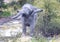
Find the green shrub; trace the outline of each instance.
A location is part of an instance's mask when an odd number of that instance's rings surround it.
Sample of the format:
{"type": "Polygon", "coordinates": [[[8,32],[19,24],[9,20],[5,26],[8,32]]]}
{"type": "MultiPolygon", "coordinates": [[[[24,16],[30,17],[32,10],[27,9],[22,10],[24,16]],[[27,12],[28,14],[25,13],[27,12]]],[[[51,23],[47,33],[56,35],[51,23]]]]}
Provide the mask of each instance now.
{"type": "Polygon", "coordinates": [[[34,42],[48,42],[48,39],[43,37],[38,38],[40,39],[34,38],[32,38],[31,41],[34,42]]]}
{"type": "Polygon", "coordinates": [[[7,8],[9,6],[7,4],[3,4],[2,6],[3,8],[7,8]]]}
{"type": "Polygon", "coordinates": [[[0,14],[0,17],[7,17],[11,15],[9,11],[6,11],[2,12],[2,14],[0,14]]]}

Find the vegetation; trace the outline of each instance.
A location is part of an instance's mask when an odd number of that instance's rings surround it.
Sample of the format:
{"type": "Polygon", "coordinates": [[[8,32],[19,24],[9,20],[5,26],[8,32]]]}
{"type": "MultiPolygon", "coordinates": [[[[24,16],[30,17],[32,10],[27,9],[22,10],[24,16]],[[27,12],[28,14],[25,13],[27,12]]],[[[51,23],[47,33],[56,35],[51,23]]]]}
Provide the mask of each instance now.
{"type": "Polygon", "coordinates": [[[60,6],[59,5],[60,3],[57,3],[60,1],[54,0],[39,0],[41,1],[37,0],[36,1],[35,3],[34,3],[37,7],[45,9],[44,10],[44,12],[39,14],[39,18],[38,21],[36,29],[37,28],[38,28],[37,32],[39,30],[41,32],[42,30],[42,34],[47,37],[56,35],[60,34],[60,27],[58,26],[59,24],[58,20],[59,22],[60,19],[59,18],[60,14],[59,16],[60,11],[59,13],[60,8],[59,10],[60,6]],[[40,2],[40,6],[39,4],[40,2]],[[38,29],[40,28],[40,30],[38,29]],[[36,5],[36,4],[37,4],[38,5],[36,5]]]}

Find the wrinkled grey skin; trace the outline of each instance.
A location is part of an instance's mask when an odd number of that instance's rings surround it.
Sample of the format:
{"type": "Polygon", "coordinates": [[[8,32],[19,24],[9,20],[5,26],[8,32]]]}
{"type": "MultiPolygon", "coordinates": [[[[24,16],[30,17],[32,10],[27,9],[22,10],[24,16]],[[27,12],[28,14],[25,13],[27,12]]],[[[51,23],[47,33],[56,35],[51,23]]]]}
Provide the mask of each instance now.
{"type": "Polygon", "coordinates": [[[35,24],[37,18],[37,14],[38,12],[42,12],[44,10],[40,9],[39,9],[35,7],[30,4],[24,4],[22,8],[17,15],[13,16],[12,18],[16,19],[17,18],[20,16],[21,16],[23,28],[23,34],[26,35],[26,27],[29,26],[30,28],[30,35],[32,36],[34,32],[35,24]]]}

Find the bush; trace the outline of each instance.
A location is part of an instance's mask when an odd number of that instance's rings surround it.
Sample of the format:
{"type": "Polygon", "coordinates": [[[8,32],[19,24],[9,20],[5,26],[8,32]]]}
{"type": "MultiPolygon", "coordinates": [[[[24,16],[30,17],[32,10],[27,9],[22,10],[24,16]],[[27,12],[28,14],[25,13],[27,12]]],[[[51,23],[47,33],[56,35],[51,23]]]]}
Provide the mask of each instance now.
{"type": "Polygon", "coordinates": [[[3,8],[7,8],[9,6],[7,4],[3,4],[2,6],[3,8]]]}
{"type": "Polygon", "coordinates": [[[11,15],[9,11],[6,11],[2,12],[2,14],[0,14],[0,17],[7,17],[11,15]]]}
{"type": "Polygon", "coordinates": [[[59,24],[60,19],[56,18],[53,19],[52,18],[50,22],[46,27],[42,28],[42,34],[47,37],[52,36],[52,38],[55,34],[56,35],[60,34],[60,22],[59,24]]]}

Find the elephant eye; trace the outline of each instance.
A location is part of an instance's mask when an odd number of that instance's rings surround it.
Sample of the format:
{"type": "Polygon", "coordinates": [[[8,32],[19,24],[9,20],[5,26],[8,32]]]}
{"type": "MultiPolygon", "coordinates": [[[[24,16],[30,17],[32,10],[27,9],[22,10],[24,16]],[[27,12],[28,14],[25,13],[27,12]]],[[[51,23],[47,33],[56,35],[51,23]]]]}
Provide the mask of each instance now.
{"type": "Polygon", "coordinates": [[[26,15],[27,14],[23,13],[22,17],[26,17],[26,15]]]}

